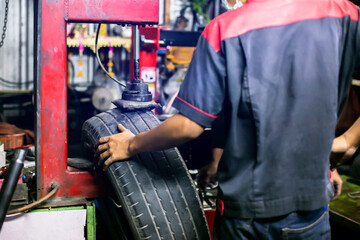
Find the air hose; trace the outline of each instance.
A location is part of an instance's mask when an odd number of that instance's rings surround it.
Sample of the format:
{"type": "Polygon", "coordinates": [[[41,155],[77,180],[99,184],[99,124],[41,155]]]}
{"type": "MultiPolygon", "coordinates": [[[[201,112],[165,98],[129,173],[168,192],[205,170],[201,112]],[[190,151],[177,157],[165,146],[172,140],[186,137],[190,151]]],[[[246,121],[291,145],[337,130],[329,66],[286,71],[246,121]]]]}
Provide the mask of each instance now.
{"type": "Polygon", "coordinates": [[[8,209],[19,178],[24,164],[24,160],[27,152],[27,149],[19,149],[19,150],[15,152],[16,156],[16,160],[11,162],[3,183],[0,193],[0,231],[1,229],[8,209]]]}
{"type": "Polygon", "coordinates": [[[41,204],[46,201],[50,198],[58,191],[59,187],[59,183],[57,182],[52,182],[51,187],[52,190],[45,196],[37,201],[36,201],[32,203],[27,205],[20,208],[14,209],[7,212],[7,214],[11,214],[20,213],[31,209],[41,204]]]}
{"type": "Polygon", "coordinates": [[[51,187],[52,190],[45,196],[37,201],[22,207],[8,211],[9,206],[19,178],[24,164],[24,161],[27,151],[26,147],[22,149],[18,149],[15,153],[16,157],[15,158],[16,160],[11,162],[8,170],[5,177],[0,193],[0,231],[1,229],[7,213],[10,214],[20,213],[31,209],[41,204],[46,201],[50,198],[58,191],[59,187],[59,182],[52,182],[51,187]]]}
{"type": "Polygon", "coordinates": [[[101,26],[101,24],[99,24],[97,30],[95,40],[95,52],[97,60],[100,66],[107,76],[111,78],[111,79],[119,84],[124,87],[126,87],[126,85],[118,80],[112,76],[110,74],[105,68],[102,63],[98,52],[98,41],[99,33],[101,26]]]}

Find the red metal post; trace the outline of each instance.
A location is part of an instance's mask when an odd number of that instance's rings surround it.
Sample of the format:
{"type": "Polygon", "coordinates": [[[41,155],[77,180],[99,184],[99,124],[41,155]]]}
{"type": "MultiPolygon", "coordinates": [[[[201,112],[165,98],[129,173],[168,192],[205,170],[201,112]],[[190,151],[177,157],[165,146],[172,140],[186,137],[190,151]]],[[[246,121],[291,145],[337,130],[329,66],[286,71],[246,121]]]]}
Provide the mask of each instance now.
{"type": "Polygon", "coordinates": [[[206,209],[204,210],[207,222],[209,227],[211,238],[211,239],[215,239],[213,237],[213,229],[215,217],[216,211],[216,209],[206,209]]]}
{"type": "Polygon", "coordinates": [[[38,190],[38,198],[43,196],[47,193],[52,181],[60,182],[60,188],[56,195],[58,197],[69,197],[73,196],[96,197],[99,193],[99,178],[83,171],[69,170],[67,166],[67,90],[66,75],[67,77],[66,54],[67,50],[66,43],[66,22],[74,22],[101,23],[99,22],[155,24],[158,22],[158,13],[159,5],[158,0],[139,0],[135,1],[127,0],[45,0],[39,1],[38,12],[41,17],[37,19],[41,25],[41,38],[38,43],[38,58],[40,66],[40,73],[37,80],[37,87],[36,91],[37,97],[37,145],[37,158],[38,180],[37,184],[38,190]]]}

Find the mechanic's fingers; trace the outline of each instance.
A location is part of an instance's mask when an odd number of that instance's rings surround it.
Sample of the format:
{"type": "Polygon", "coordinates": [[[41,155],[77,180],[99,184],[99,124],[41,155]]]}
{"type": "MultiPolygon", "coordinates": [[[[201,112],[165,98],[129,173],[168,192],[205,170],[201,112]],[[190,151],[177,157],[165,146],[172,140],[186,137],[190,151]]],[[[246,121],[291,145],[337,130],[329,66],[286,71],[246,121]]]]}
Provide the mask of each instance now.
{"type": "Polygon", "coordinates": [[[338,196],[341,195],[342,190],[343,182],[339,182],[337,185],[337,194],[338,196]]]}
{"type": "Polygon", "coordinates": [[[334,196],[332,200],[335,200],[336,199],[341,195],[342,191],[342,185],[343,185],[342,181],[338,181],[340,182],[335,182],[333,186],[334,186],[334,190],[335,190],[334,196]]]}
{"type": "Polygon", "coordinates": [[[110,140],[110,136],[105,136],[107,137],[103,137],[99,139],[96,145],[96,149],[99,145],[101,145],[108,142],[110,140]]]}
{"type": "Polygon", "coordinates": [[[118,124],[118,129],[121,131],[119,132],[123,132],[127,130],[122,124],[118,124]]]}
{"type": "Polygon", "coordinates": [[[208,176],[204,176],[198,179],[198,185],[200,189],[205,189],[210,183],[210,178],[208,176]]]}
{"type": "Polygon", "coordinates": [[[106,171],[108,169],[109,165],[110,164],[105,163],[107,162],[105,160],[103,167],[103,171],[106,171]]]}
{"type": "Polygon", "coordinates": [[[113,162],[113,158],[111,157],[109,157],[104,163],[103,167],[103,171],[106,171],[111,163],[113,162]]]}
{"type": "Polygon", "coordinates": [[[106,151],[105,151],[101,154],[100,154],[98,162],[99,167],[106,159],[107,159],[109,158],[111,154],[110,153],[108,150],[106,151]]]}
{"type": "Polygon", "coordinates": [[[340,194],[339,190],[336,186],[334,189],[335,190],[334,195],[332,199],[332,201],[336,199],[337,199],[340,194]]]}
{"type": "Polygon", "coordinates": [[[96,149],[94,155],[95,158],[97,158],[102,152],[107,150],[109,148],[109,144],[101,144],[103,145],[99,145],[96,149]]]}
{"type": "Polygon", "coordinates": [[[210,181],[211,186],[216,186],[218,182],[216,177],[212,177],[210,181]]]}

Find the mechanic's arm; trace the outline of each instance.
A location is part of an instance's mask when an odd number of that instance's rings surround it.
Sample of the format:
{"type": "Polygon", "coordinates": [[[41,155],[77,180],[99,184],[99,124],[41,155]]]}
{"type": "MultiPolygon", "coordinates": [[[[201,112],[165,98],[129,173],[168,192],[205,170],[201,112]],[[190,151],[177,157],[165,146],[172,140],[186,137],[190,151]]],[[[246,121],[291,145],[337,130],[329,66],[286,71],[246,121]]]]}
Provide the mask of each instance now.
{"type": "Polygon", "coordinates": [[[337,166],[347,160],[353,155],[360,144],[360,118],[357,119],[357,120],[345,133],[338,137],[333,140],[333,143],[331,153],[331,158],[330,158],[332,167],[333,166],[337,166]]]}
{"type": "Polygon", "coordinates": [[[346,145],[347,150],[353,147],[357,148],[360,144],[360,118],[358,118],[354,124],[343,134],[335,139],[335,140],[344,142],[343,143],[343,144],[347,144],[346,145]]]}
{"type": "Polygon", "coordinates": [[[217,172],[218,166],[222,156],[224,150],[221,148],[213,148],[212,151],[212,159],[210,163],[199,170],[199,173],[197,181],[198,183],[198,187],[203,190],[204,189],[209,186],[211,187],[216,184],[217,180],[217,172]]]}
{"type": "Polygon", "coordinates": [[[205,128],[181,114],[176,114],[151,130],[135,135],[121,125],[119,127],[120,133],[110,136],[100,138],[96,148],[95,157],[99,157],[99,165],[104,164],[104,171],[113,162],[127,159],[136,154],[142,152],[149,152],[162,150],[177,146],[182,144],[201,135],[205,128]]]}

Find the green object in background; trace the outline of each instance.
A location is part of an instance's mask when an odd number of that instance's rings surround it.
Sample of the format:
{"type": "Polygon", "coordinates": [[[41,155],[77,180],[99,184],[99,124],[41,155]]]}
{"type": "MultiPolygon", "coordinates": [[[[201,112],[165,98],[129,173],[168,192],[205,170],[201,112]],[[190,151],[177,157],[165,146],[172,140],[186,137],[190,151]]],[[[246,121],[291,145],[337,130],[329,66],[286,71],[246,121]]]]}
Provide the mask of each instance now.
{"type": "Polygon", "coordinates": [[[360,200],[359,196],[360,188],[360,180],[354,179],[345,175],[341,175],[343,182],[343,186],[341,195],[335,200],[330,202],[329,207],[330,215],[330,219],[357,232],[360,232],[360,200]]]}
{"type": "Polygon", "coordinates": [[[34,209],[30,211],[33,212],[44,212],[59,211],[76,210],[81,210],[85,208],[82,206],[73,206],[71,207],[50,207],[42,209],[34,209]]]}
{"type": "Polygon", "coordinates": [[[96,238],[96,216],[95,212],[96,212],[95,204],[92,200],[91,202],[88,202],[86,207],[87,211],[86,230],[87,228],[87,240],[95,240],[96,238]]]}

